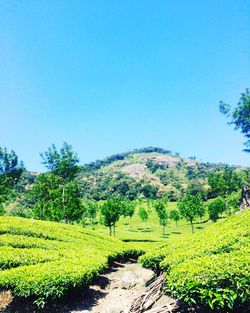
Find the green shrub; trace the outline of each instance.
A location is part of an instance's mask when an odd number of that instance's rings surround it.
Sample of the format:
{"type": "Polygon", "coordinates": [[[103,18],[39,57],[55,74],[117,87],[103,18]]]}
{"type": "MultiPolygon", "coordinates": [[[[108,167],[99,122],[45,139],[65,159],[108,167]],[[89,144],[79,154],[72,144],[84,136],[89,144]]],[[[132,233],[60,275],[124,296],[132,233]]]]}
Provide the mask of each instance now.
{"type": "Polygon", "coordinates": [[[128,254],[138,256],[143,253],[142,251],[134,249],[129,245],[109,236],[102,236],[95,232],[76,225],[70,225],[52,222],[40,221],[14,217],[0,217],[0,290],[10,289],[14,295],[22,297],[33,297],[37,305],[41,307],[45,304],[48,298],[55,298],[63,295],[70,289],[77,286],[83,286],[89,284],[94,277],[107,266],[109,261],[117,257],[121,257],[128,254]]]}
{"type": "Polygon", "coordinates": [[[247,306],[250,296],[249,286],[250,284],[250,259],[249,255],[250,249],[250,210],[242,213],[229,217],[210,226],[201,233],[187,237],[186,239],[171,241],[165,246],[145,254],[139,259],[143,266],[164,271],[166,278],[166,290],[174,296],[180,298],[189,303],[200,303],[213,309],[221,311],[235,308],[239,305],[247,306]]]}

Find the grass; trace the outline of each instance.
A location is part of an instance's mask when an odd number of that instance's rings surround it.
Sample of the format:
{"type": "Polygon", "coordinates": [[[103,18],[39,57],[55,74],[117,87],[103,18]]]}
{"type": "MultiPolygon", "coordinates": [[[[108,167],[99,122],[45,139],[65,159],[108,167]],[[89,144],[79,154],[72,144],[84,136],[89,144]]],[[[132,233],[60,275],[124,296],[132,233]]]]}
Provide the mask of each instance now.
{"type": "MultiPolygon", "coordinates": [[[[160,246],[168,242],[169,239],[174,239],[183,238],[190,235],[192,233],[190,224],[183,219],[177,223],[177,227],[175,222],[171,220],[170,221],[166,229],[166,237],[163,237],[162,232],[162,226],[160,226],[158,217],[152,205],[148,206],[146,202],[143,202],[137,205],[135,213],[131,220],[131,230],[130,227],[130,217],[121,217],[117,224],[116,231],[116,238],[117,238],[123,241],[132,243],[134,247],[143,248],[147,250],[160,246]],[[142,222],[138,214],[139,206],[144,206],[149,212],[149,218],[147,222],[142,222]]],[[[199,232],[204,229],[211,224],[211,221],[205,222],[209,217],[205,216],[202,221],[198,218],[195,222],[195,232],[199,232]]],[[[109,232],[108,228],[98,223],[95,228],[98,232],[98,233],[107,235],[109,232]]],[[[177,207],[177,202],[170,202],[168,205],[168,211],[177,207]]],[[[100,218],[98,216],[97,220],[100,218]]]]}

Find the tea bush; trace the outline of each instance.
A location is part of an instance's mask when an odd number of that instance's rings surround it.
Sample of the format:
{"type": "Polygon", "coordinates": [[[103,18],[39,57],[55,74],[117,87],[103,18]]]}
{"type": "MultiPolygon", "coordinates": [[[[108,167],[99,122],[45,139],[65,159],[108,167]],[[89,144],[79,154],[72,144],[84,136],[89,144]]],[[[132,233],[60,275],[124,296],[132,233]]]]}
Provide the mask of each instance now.
{"type": "Polygon", "coordinates": [[[69,225],[60,223],[40,221],[14,217],[0,217],[0,290],[10,289],[14,295],[21,297],[28,297],[32,296],[38,306],[43,306],[49,298],[54,298],[62,296],[70,289],[77,286],[83,286],[89,284],[93,278],[105,268],[110,260],[128,254],[133,254],[140,255],[142,251],[134,249],[127,244],[108,236],[102,236],[95,232],[76,225],[69,225]]]}
{"type": "Polygon", "coordinates": [[[143,266],[164,271],[166,278],[166,283],[165,290],[174,296],[180,298],[189,303],[199,303],[219,311],[234,309],[240,305],[245,306],[249,305],[250,293],[250,231],[250,211],[246,211],[215,223],[202,232],[188,237],[182,240],[170,241],[168,245],[147,253],[139,258],[143,266]]]}

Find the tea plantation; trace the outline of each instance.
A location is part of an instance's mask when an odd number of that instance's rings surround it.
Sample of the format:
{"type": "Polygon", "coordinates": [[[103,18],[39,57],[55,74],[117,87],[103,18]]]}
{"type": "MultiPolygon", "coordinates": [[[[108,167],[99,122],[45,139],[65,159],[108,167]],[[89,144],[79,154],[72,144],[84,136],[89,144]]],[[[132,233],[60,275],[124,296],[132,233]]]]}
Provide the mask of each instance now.
{"type": "Polygon", "coordinates": [[[211,308],[213,310],[224,311],[237,309],[241,306],[242,310],[249,308],[250,299],[250,210],[227,218],[213,224],[203,231],[192,236],[177,240],[169,240],[168,245],[147,253],[139,258],[143,266],[165,272],[166,281],[165,290],[171,295],[182,299],[190,304],[198,303],[211,308]]]}
{"type": "Polygon", "coordinates": [[[70,289],[77,286],[83,286],[89,284],[93,278],[105,268],[111,259],[127,254],[141,253],[135,250],[130,251],[128,245],[116,239],[96,233],[78,226],[13,217],[0,217],[0,290],[11,290],[14,295],[22,297],[32,297],[37,305],[41,307],[45,304],[48,298],[54,298],[62,296],[70,289]]]}

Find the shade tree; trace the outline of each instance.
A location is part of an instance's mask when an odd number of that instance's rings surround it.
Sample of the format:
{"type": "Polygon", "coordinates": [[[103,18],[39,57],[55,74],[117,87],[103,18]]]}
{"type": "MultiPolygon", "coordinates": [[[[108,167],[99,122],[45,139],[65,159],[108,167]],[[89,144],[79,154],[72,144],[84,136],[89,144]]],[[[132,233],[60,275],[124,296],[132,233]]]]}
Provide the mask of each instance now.
{"type": "Polygon", "coordinates": [[[102,222],[105,226],[109,228],[109,232],[110,236],[115,236],[115,230],[116,224],[123,213],[123,204],[121,200],[117,197],[113,197],[109,199],[106,202],[101,205],[101,210],[102,222]]]}
{"type": "Polygon", "coordinates": [[[131,222],[133,216],[135,212],[136,202],[134,201],[128,200],[124,200],[123,203],[123,216],[125,217],[129,217],[130,221],[129,226],[131,231],[132,227],[131,222]]]}
{"type": "Polygon", "coordinates": [[[83,206],[84,217],[87,217],[89,219],[91,227],[94,231],[95,228],[96,218],[99,207],[97,202],[92,200],[93,201],[89,200],[85,202],[83,206]]]}
{"type": "Polygon", "coordinates": [[[179,210],[177,209],[171,209],[169,214],[170,220],[171,218],[174,222],[175,220],[176,226],[177,227],[178,220],[179,222],[181,219],[181,215],[179,210]]]}
{"type": "Polygon", "coordinates": [[[139,208],[138,214],[142,222],[145,224],[145,223],[149,218],[149,214],[147,210],[142,206],[139,208]]]}
{"type": "Polygon", "coordinates": [[[159,219],[159,222],[162,227],[162,233],[165,238],[166,235],[166,227],[168,223],[169,219],[169,214],[167,210],[168,202],[167,198],[163,198],[158,200],[154,203],[154,207],[159,219]]]}
{"type": "Polygon", "coordinates": [[[178,203],[178,208],[180,212],[180,213],[190,224],[192,229],[192,233],[194,233],[194,226],[193,224],[195,219],[200,216],[200,212],[202,212],[203,211],[204,203],[200,195],[189,195],[189,194],[185,196],[182,201],[178,203]]]}
{"type": "Polygon", "coordinates": [[[219,218],[222,213],[226,211],[226,205],[225,200],[221,197],[216,198],[216,199],[211,201],[208,205],[208,212],[210,220],[213,220],[211,221],[216,222],[219,218]]]}

